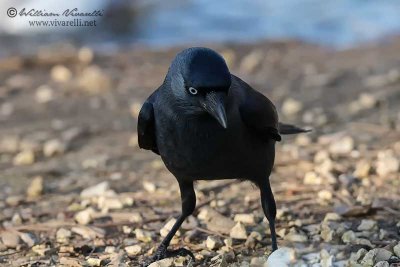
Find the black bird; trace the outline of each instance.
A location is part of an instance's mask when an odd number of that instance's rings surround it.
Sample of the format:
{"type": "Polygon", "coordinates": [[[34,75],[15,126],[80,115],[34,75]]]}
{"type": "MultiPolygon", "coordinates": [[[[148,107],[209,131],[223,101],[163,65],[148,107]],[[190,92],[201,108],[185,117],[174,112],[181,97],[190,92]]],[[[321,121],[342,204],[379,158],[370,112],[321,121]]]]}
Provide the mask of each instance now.
{"type": "Polygon", "coordinates": [[[275,228],[276,206],[269,179],[274,163],[276,141],[281,141],[281,134],[295,134],[307,131],[292,125],[279,123],[276,108],[270,100],[230,72],[223,58],[216,52],[208,48],[194,47],[185,50],[177,54],[170,67],[163,83],[144,103],[138,116],[138,141],[140,148],[150,150],[160,155],[167,168],[176,178],[179,184],[182,202],[182,213],[151,259],[145,265],[161,259],[178,255],[189,255],[194,259],[193,253],[183,248],[172,251],[167,249],[172,238],[183,222],[195,209],[196,199],[193,183],[197,180],[238,179],[251,181],[260,189],[262,209],[269,222],[273,250],[277,249],[275,228]]]}

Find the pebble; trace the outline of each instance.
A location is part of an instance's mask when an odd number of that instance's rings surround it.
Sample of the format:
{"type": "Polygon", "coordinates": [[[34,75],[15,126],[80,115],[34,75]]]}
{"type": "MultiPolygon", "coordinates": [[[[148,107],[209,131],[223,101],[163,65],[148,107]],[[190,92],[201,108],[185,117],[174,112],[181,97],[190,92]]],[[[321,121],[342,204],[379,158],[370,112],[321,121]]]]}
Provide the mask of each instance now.
{"type": "Polygon", "coordinates": [[[93,218],[92,217],[95,212],[93,208],[90,207],[86,209],[79,212],[75,214],[74,218],[78,223],[82,225],[86,225],[90,223],[91,222],[93,218]]]}
{"type": "Polygon", "coordinates": [[[27,196],[33,198],[40,197],[38,196],[42,195],[44,187],[43,183],[43,179],[41,176],[37,176],[35,177],[34,177],[29,186],[27,189],[27,196]]]}
{"type": "Polygon", "coordinates": [[[108,182],[106,181],[105,181],[98,184],[87,188],[82,191],[80,195],[83,198],[88,198],[100,196],[105,194],[105,193],[110,187],[108,182]]]}
{"type": "Polygon", "coordinates": [[[82,266],[79,260],[75,258],[65,257],[61,257],[59,260],[60,265],[63,266],[76,267],[80,267],[82,266]]]}
{"type": "Polygon", "coordinates": [[[358,162],[357,162],[353,175],[356,177],[360,178],[364,178],[368,177],[372,168],[370,162],[366,160],[362,160],[358,162]]]}
{"type": "Polygon", "coordinates": [[[331,191],[327,190],[320,190],[322,191],[318,192],[318,197],[320,200],[327,201],[332,200],[333,195],[331,191]]]}
{"type": "Polygon", "coordinates": [[[261,63],[261,59],[263,59],[264,58],[263,51],[256,49],[252,51],[243,58],[240,64],[240,70],[245,73],[250,73],[261,63]]]}
{"type": "Polygon", "coordinates": [[[213,250],[218,249],[222,246],[221,240],[219,238],[212,236],[208,236],[206,240],[206,246],[209,250],[213,250]]]}
{"type": "Polygon", "coordinates": [[[94,55],[93,50],[87,47],[83,47],[79,49],[78,53],[78,57],[79,61],[83,63],[88,64],[93,61],[94,55]]]}
{"type": "Polygon", "coordinates": [[[133,246],[129,246],[125,247],[125,250],[129,256],[135,256],[140,254],[142,250],[142,247],[139,245],[131,245],[133,246]]]}
{"type": "Polygon", "coordinates": [[[378,261],[388,261],[393,255],[394,254],[390,251],[383,248],[376,248],[376,255],[375,260],[378,261]]]}
{"type": "Polygon", "coordinates": [[[296,258],[294,249],[285,247],[281,247],[270,255],[267,260],[266,267],[285,267],[289,266],[293,263],[295,262],[296,258]]]}
{"type": "Polygon", "coordinates": [[[173,258],[165,258],[167,259],[162,259],[162,260],[151,263],[148,267],[169,267],[173,266],[173,258]]]}
{"type": "Polygon", "coordinates": [[[52,68],[50,73],[53,80],[57,82],[66,82],[70,80],[72,76],[72,74],[70,70],[66,67],[62,65],[57,65],[52,68]]]}
{"type": "MultiPolygon", "coordinates": [[[[176,219],[172,218],[174,219],[170,219],[160,230],[160,234],[162,237],[166,237],[171,230],[173,226],[176,222],[176,219]]],[[[180,230],[178,230],[175,234],[175,236],[180,236],[181,234],[180,230]]]]}
{"type": "Polygon", "coordinates": [[[330,221],[340,221],[342,218],[339,214],[335,213],[327,213],[325,216],[323,221],[325,222],[330,221]]]}
{"type": "Polygon", "coordinates": [[[386,261],[381,261],[377,262],[374,266],[375,267],[390,267],[389,263],[386,261]]]}
{"type": "Polygon", "coordinates": [[[108,74],[104,72],[101,68],[95,65],[91,65],[84,69],[81,74],[78,80],[78,84],[81,88],[87,92],[92,94],[96,94],[104,92],[110,89],[111,85],[111,80],[108,74]]]}
{"type": "Polygon", "coordinates": [[[246,240],[245,245],[248,248],[255,248],[255,247],[257,243],[258,242],[262,240],[262,237],[260,233],[255,231],[252,231],[246,240]]]}
{"type": "Polygon", "coordinates": [[[290,117],[294,116],[302,110],[303,106],[301,102],[297,100],[292,98],[289,98],[285,100],[282,105],[282,111],[284,115],[290,117]]]}
{"type": "Polygon", "coordinates": [[[33,151],[31,150],[26,150],[22,151],[15,156],[13,160],[13,164],[16,166],[29,165],[33,164],[35,161],[35,156],[33,151]]]}
{"type": "Polygon", "coordinates": [[[329,152],[335,155],[344,155],[349,153],[353,150],[354,146],[354,142],[353,138],[349,136],[344,136],[346,137],[343,137],[333,141],[330,145],[329,148],[329,152]]]}
{"type": "Polygon", "coordinates": [[[355,241],[356,240],[356,236],[354,232],[350,230],[343,233],[342,238],[341,238],[343,242],[347,244],[347,243],[351,243],[355,241]]]}
{"type": "Polygon", "coordinates": [[[103,260],[98,258],[93,258],[91,257],[86,260],[86,261],[89,266],[102,266],[104,262],[103,260]]]}
{"type": "Polygon", "coordinates": [[[121,209],[124,207],[124,203],[118,198],[109,198],[102,196],[98,198],[98,208],[102,210],[103,213],[107,213],[110,210],[116,210],[121,209]]]}
{"type": "Polygon", "coordinates": [[[2,232],[0,236],[1,236],[1,240],[4,245],[9,248],[16,248],[20,243],[20,238],[18,234],[13,232],[7,231],[3,231],[5,232],[2,232]]]}
{"type": "Polygon", "coordinates": [[[266,263],[266,259],[263,257],[255,257],[251,259],[250,264],[251,267],[261,267],[265,265],[266,263]]]}
{"type": "Polygon", "coordinates": [[[67,243],[72,235],[71,231],[68,230],[64,228],[61,228],[57,230],[56,234],[56,238],[57,242],[62,243],[67,243]]]}
{"type": "Polygon", "coordinates": [[[296,242],[303,243],[308,241],[308,237],[303,234],[296,232],[293,227],[287,235],[285,235],[284,239],[291,242],[296,242]]]}
{"type": "Polygon", "coordinates": [[[357,228],[358,231],[371,231],[376,229],[377,227],[377,222],[373,220],[371,220],[363,219],[360,224],[357,228]]]}
{"type": "Polygon", "coordinates": [[[9,136],[3,136],[0,140],[0,153],[15,153],[17,152],[19,148],[19,144],[20,140],[18,136],[15,136],[11,135],[9,136]]]}
{"type": "Polygon", "coordinates": [[[368,251],[363,258],[360,263],[364,266],[373,266],[374,264],[375,259],[376,255],[376,253],[377,251],[373,249],[373,250],[368,251]]]}
{"type": "Polygon", "coordinates": [[[236,222],[240,222],[246,224],[255,224],[255,219],[253,214],[236,214],[234,218],[235,223],[236,222]]]}
{"type": "Polygon", "coordinates": [[[36,238],[33,234],[29,233],[25,233],[21,232],[23,233],[19,233],[19,235],[21,239],[28,247],[32,247],[37,243],[37,239],[36,238]]]}
{"type": "Polygon", "coordinates": [[[43,153],[46,157],[50,157],[63,154],[66,150],[66,144],[57,139],[53,139],[45,142],[43,146],[43,153]]]}
{"type": "Polygon", "coordinates": [[[334,256],[330,254],[327,250],[323,249],[320,253],[320,257],[321,259],[320,261],[321,267],[331,267],[335,266],[333,264],[334,256]]]}
{"type": "Polygon", "coordinates": [[[135,233],[136,239],[142,242],[148,243],[148,242],[152,241],[151,232],[140,229],[135,229],[135,233]]]}
{"type": "Polygon", "coordinates": [[[378,153],[378,157],[376,165],[376,171],[379,176],[383,177],[391,173],[394,173],[398,171],[400,166],[400,162],[398,158],[394,155],[393,151],[389,150],[385,150],[387,151],[381,151],[378,153]]]}
{"type": "Polygon", "coordinates": [[[41,85],[36,89],[35,98],[35,99],[38,103],[43,104],[47,103],[53,100],[54,98],[54,92],[52,88],[47,85],[41,85]]]}
{"type": "Polygon", "coordinates": [[[398,257],[400,258],[400,241],[393,249],[394,254],[398,257]]]}
{"type": "Polygon", "coordinates": [[[238,239],[247,239],[247,234],[246,229],[242,223],[238,222],[235,226],[231,228],[230,235],[231,238],[238,239]]]}
{"type": "Polygon", "coordinates": [[[156,190],[156,185],[153,183],[146,181],[143,182],[143,187],[146,191],[150,193],[154,193],[156,190]]]}
{"type": "Polygon", "coordinates": [[[311,171],[309,172],[307,172],[304,177],[303,182],[306,185],[319,185],[323,183],[323,179],[315,172],[311,171]]]}

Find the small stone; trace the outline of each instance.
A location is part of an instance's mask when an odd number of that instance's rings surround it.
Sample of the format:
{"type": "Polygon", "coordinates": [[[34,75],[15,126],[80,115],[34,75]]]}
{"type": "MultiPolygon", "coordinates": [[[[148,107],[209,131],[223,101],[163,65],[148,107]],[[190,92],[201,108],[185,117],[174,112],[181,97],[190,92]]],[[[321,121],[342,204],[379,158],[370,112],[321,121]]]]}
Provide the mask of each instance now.
{"type": "Polygon", "coordinates": [[[332,267],[334,266],[333,263],[334,256],[329,253],[329,252],[324,249],[323,249],[320,254],[321,262],[320,260],[321,267],[332,267]]]}
{"type": "Polygon", "coordinates": [[[13,249],[17,247],[20,243],[20,238],[18,234],[13,232],[7,231],[3,232],[2,232],[0,236],[1,238],[2,243],[7,247],[9,248],[13,248],[13,249]]]}
{"type": "Polygon", "coordinates": [[[139,245],[131,245],[133,246],[129,246],[125,247],[125,251],[127,252],[128,256],[135,256],[140,254],[142,250],[142,247],[139,245]]]}
{"type": "Polygon", "coordinates": [[[255,70],[256,67],[260,64],[262,59],[264,58],[264,54],[263,51],[257,49],[250,52],[250,53],[243,57],[243,58],[240,64],[239,69],[242,71],[240,72],[250,73],[255,70]]]}
{"type": "Polygon", "coordinates": [[[63,266],[76,267],[80,267],[82,266],[79,260],[75,258],[65,257],[61,257],[59,260],[60,265],[63,266]]]}
{"type": "Polygon", "coordinates": [[[16,166],[29,165],[33,164],[35,161],[35,156],[33,151],[31,150],[26,150],[22,151],[15,156],[13,160],[13,164],[16,166]]]}
{"type": "Polygon", "coordinates": [[[137,239],[142,242],[148,243],[148,242],[152,241],[151,234],[149,231],[147,231],[140,229],[135,229],[135,233],[136,239],[137,239]]]}
{"type": "Polygon", "coordinates": [[[369,174],[371,170],[371,165],[368,161],[364,160],[360,160],[356,165],[355,170],[353,174],[355,176],[359,178],[364,178],[368,177],[369,174]]]}
{"type": "Polygon", "coordinates": [[[81,192],[80,196],[83,198],[88,198],[100,196],[104,195],[107,190],[109,190],[109,183],[106,181],[105,181],[91,187],[85,189],[81,192]]]}
{"type": "Polygon", "coordinates": [[[11,221],[13,225],[21,225],[23,221],[19,213],[15,213],[12,217],[11,221]]]}
{"type": "Polygon", "coordinates": [[[8,197],[7,197],[5,201],[7,205],[14,207],[18,206],[22,201],[23,203],[24,197],[20,196],[10,196],[8,197]]]}
{"type": "Polygon", "coordinates": [[[356,236],[354,232],[350,230],[348,231],[346,231],[342,236],[342,241],[347,244],[347,243],[351,243],[356,240],[356,236]]]}
{"type": "Polygon", "coordinates": [[[47,85],[43,85],[39,87],[36,90],[35,98],[38,103],[42,104],[47,103],[53,100],[54,98],[54,93],[52,88],[51,88],[47,85]]]}
{"type": "Polygon", "coordinates": [[[369,109],[373,108],[377,104],[377,100],[374,95],[367,93],[363,93],[361,94],[360,95],[358,101],[360,105],[363,109],[369,109]]]}
{"type": "Polygon", "coordinates": [[[245,243],[245,246],[248,248],[255,248],[255,247],[257,243],[258,242],[262,240],[262,237],[260,233],[255,231],[252,231],[248,237],[245,243]]]}
{"type": "Polygon", "coordinates": [[[94,212],[93,208],[88,208],[86,209],[81,211],[75,214],[74,218],[78,223],[82,225],[86,225],[90,223],[92,221],[92,217],[95,211],[94,212]]]}
{"type": "Polygon", "coordinates": [[[373,220],[371,220],[363,219],[360,224],[357,228],[358,231],[371,231],[376,229],[377,227],[377,222],[373,220]]]}
{"type": "Polygon", "coordinates": [[[336,232],[327,225],[324,225],[322,229],[320,235],[322,239],[326,242],[331,242],[333,239],[335,233],[336,232]]]}
{"type": "Polygon", "coordinates": [[[363,248],[360,249],[356,252],[358,253],[352,253],[350,259],[350,261],[356,263],[364,257],[367,252],[367,250],[363,248]]]}
{"type": "Polygon", "coordinates": [[[377,251],[373,249],[373,250],[368,251],[363,258],[360,263],[364,266],[373,266],[375,261],[376,253],[377,251]]]}
{"type": "Polygon", "coordinates": [[[116,210],[121,209],[125,206],[124,205],[120,199],[116,198],[107,198],[103,196],[102,196],[98,198],[98,208],[102,210],[105,213],[109,211],[110,210],[116,210]]]}
{"type": "Polygon", "coordinates": [[[220,239],[216,237],[212,236],[208,236],[206,240],[206,246],[209,250],[213,250],[218,249],[222,246],[220,239]]]}
{"type": "Polygon", "coordinates": [[[291,242],[296,242],[303,243],[308,241],[308,237],[303,234],[299,233],[293,230],[295,229],[293,227],[290,232],[286,235],[285,235],[284,239],[291,242]]]}
{"type": "Polygon", "coordinates": [[[35,198],[43,194],[43,178],[40,176],[36,176],[31,182],[27,190],[27,196],[33,198],[35,198]]]}
{"type": "Polygon", "coordinates": [[[130,106],[130,112],[132,117],[134,118],[138,118],[140,110],[141,110],[143,103],[139,102],[133,102],[130,106]]]}
{"type": "Polygon", "coordinates": [[[71,231],[68,230],[63,228],[61,228],[57,230],[56,234],[56,238],[57,242],[62,243],[67,243],[72,235],[71,231]]]}
{"type": "Polygon", "coordinates": [[[253,214],[236,214],[234,218],[235,223],[236,222],[240,222],[246,224],[253,224],[255,223],[255,219],[253,214]]]}
{"type": "Polygon", "coordinates": [[[83,70],[78,80],[78,83],[81,88],[89,93],[93,94],[97,94],[109,90],[111,86],[111,80],[108,74],[103,71],[100,67],[94,65],[90,66],[89,66],[83,70]]]}
{"type": "Polygon", "coordinates": [[[15,153],[17,152],[19,148],[19,144],[20,140],[18,136],[14,136],[12,135],[10,136],[5,136],[0,139],[0,153],[15,153]]]}
{"type": "Polygon", "coordinates": [[[40,244],[38,245],[37,245],[33,247],[32,246],[32,251],[38,255],[43,257],[47,255],[46,254],[50,249],[44,244],[40,244]]]}
{"type": "Polygon", "coordinates": [[[394,155],[393,151],[389,150],[385,151],[382,151],[378,153],[378,159],[376,165],[376,171],[379,176],[383,177],[391,173],[394,173],[398,171],[400,166],[400,162],[398,158],[394,155]]]}
{"type": "Polygon", "coordinates": [[[37,241],[34,235],[29,233],[20,233],[19,235],[22,241],[29,247],[33,247],[37,242],[37,241]]]}
{"type": "Polygon", "coordinates": [[[332,198],[333,196],[331,191],[327,190],[320,190],[322,191],[318,192],[318,198],[324,201],[328,201],[333,199],[332,198]]]}
{"type": "MultiPolygon", "coordinates": [[[[164,227],[160,229],[160,234],[162,237],[166,237],[171,230],[173,226],[176,222],[176,219],[172,218],[174,219],[169,220],[164,226],[164,227]]],[[[178,230],[175,235],[176,236],[180,236],[180,230],[178,230]]]]}
{"type": "Polygon", "coordinates": [[[393,255],[394,254],[390,251],[383,248],[376,248],[376,255],[375,260],[378,261],[388,261],[393,255]]]}
{"type": "Polygon", "coordinates": [[[322,184],[323,181],[321,177],[315,172],[311,171],[312,172],[307,172],[304,177],[303,183],[306,185],[318,185],[322,184]]]}
{"type": "Polygon", "coordinates": [[[338,155],[342,155],[350,153],[353,150],[354,146],[354,142],[353,138],[349,136],[344,136],[346,137],[343,137],[333,141],[329,147],[329,151],[333,154],[338,155]]]}
{"type": "Polygon", "coordinates": [[[78,58],[80,62],[87,64],[91,62],[92,62],[94,55],[93,50],[87,47],[83,47],[79,49],[78,54],[78,58]]]}
{"type": "Polygon", "coordinates": [[[247,233],[245,228],[242,223],[239,222],[231,229],[230,233],[230,237],[236,239],[247,239],[247,233]]]}
{"type": "Polygon", "coordinates": [[[102,260],[102,259],[97,258],[93,258],[91,257],[86,260],[86,261],[89,266],[102,266],[103,261],[102,260]]]}
{"type": "Polygon", "coordinates": [[[295,262],[296,258],[294,249],[289,248],[285,247],[282,247],[272,253],[269,256],[267,260],[266,267],[284,267],[289,266],[295,262]]]}
{"type": "Polygon", "coordinates": [[[340,221],[342,218],[339,214],[335,213],[327,213],[324,218],[324,222],[331,221],[340,221]]]}
{"type": "Polygon", "coordinates": [[[63,154],[66,150],[66,144],[57,139],[51,139],[53,140],[46,141],[43,146],[43,153],[46,157],[50,157],[63,154]]]}
{"type": "Polygon", "coordinates": [[[250,264],[251,267],[261,267],[265,265],[266,263],[266,259],[263,257],[255,257],[251,259],[250,264]]]}
{"type": "Polygon", "coordinates": [[[374,266],[375,267],[390,267],[389,263],[386,261],[381,261],[377,262],[374,266]]]}
{"type": "Polygon", "coordinates": [[[292,98],[289,98],[285,100],[282,105],[282,111],[284,115],[290,117],[295,115],[301,111],[303,107],[302,103],[299,101],[292,98]]]}
{"type": "Polygon", "coordinates": [[[394,245],[393,251],[396,256],[400,258],[400,241],[395,247],[394,245]]]}
{"type": "Polygon", "coordinates": [[[143,187],[146,191],[150,193],[154,193],[156,190],[156,185],[153,183],[146,181],[143,182],[143,187]]]}
{"type": "Polygon", "coordinates": [[[173,258],[167,258],[165,259],[151,263],[148,267],[169,267],[173,266],[173,258]]]}
{"type": "Polygon", "coordinates": [[[51,77],[54,81],[59,82],[66,82],[70,80],[72,76],[72,74],[70,70],[64,66],[62,65],[55,65],[51,70],[51,77]]]}

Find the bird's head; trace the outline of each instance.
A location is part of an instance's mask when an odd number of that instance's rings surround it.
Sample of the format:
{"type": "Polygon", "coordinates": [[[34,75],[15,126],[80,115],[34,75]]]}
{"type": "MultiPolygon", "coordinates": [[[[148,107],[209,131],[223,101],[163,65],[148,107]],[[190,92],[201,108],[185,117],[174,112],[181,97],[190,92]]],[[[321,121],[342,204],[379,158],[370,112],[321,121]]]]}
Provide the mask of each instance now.
{"type": "Polygon", "coordinates": [[[231,75],[224,59],[219,54],[212,50],[207,48],[194,47],[184,50],[177,55],[170,66],[167,77],[173,95],[176,100],[178,105],[184,108],[184,112],[194,115],[207,113],[217,120],[222,127],[227,128],[227,121],[225,109],[225,104],[231,83],[231,75]]]}

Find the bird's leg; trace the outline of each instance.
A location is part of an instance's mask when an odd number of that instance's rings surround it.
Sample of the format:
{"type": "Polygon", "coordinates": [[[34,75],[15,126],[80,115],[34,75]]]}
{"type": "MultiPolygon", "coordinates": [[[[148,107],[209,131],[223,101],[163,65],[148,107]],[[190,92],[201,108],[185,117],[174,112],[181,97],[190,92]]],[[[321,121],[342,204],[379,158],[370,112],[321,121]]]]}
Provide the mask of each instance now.
{"type": "Polygon", "coordinates": [[[177,219],[175,223],[170,231],[161,243],[153,256],[150,260],[145,262],[142,266],[147,266],[153,262],[166,258],[178,256],[185,256],[189,255],[193,260],[195,259],[193,253],[186,249],[182,248],[175,250],[167,250],[171,240],[186,218],[192,214],[195,208],[196,202],[196,198],[194,189],[193,182],[179,181],[180,190],[181,194],[182,206],[182,213],[177,219]]]}
{"type": "Polygon", "coordinates": [[[270,232],[271,232],[272,250],[274,251],[278,249],[277,244],[275,227],[276,211],[276,205],[275,201],[270,185],[269,178],[266,179],[259,183],[259,185],[261,196],[261,202],[264,213],[269,222],[270,232]]]}

